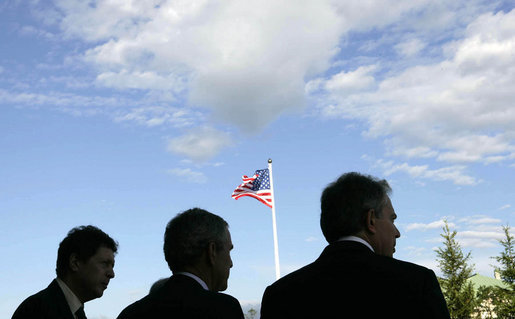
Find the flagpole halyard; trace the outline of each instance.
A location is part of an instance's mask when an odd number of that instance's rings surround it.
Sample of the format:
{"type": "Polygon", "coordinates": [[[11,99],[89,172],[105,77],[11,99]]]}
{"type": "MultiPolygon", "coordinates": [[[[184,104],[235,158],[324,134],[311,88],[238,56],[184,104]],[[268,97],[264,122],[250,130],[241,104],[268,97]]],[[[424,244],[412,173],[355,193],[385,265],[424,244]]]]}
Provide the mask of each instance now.
{"type": "Polygon", "coordinates": [[[280,269],[279,256],[278,249],[277,228],[276,221],[275,208],[276,204],[274,196],[273,180],[272,169],[272,159],[268,159],[268,164],[270,183],[270,188],[272,200],[272,212],[273,226],[274,246],[275,268],[276,275],[276,279],[280,279],[280,269]]]}

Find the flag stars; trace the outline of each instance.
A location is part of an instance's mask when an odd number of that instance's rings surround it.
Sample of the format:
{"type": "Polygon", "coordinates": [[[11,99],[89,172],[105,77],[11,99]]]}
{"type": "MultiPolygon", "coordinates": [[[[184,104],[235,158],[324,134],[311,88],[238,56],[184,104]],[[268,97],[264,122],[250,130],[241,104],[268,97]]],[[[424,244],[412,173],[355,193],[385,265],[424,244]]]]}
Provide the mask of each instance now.
{"type": "Polygon", "coordinates": [[[255,174],[250,178],[245,175],[242,177],[243,183],[238,186],[233,192],[232,197],[236,200],[243,196],[248,196],[253,197],[257,199],[267,206],[272,208],[272,197],[270,183],[270,177],[268,169],[263,169],[261,170],[256,170],[255,174]]]}
{"type": "Polygon", "coordinates": [[[257,170],[255,174],[256,176],[252,190],[256,190],[255,191],[263,189],[270,189],[270,184],[269,173],[268,169],[265,169],[261,170],[257,170]]]}

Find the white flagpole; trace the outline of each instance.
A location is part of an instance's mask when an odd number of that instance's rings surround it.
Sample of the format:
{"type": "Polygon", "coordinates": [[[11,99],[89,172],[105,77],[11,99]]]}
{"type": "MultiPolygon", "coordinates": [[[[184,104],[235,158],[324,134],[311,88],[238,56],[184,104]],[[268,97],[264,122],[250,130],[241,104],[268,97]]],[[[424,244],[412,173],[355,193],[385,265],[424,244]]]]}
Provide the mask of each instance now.
{"type": "Polygon", "coordinates": [[[276,278],[277,281],[280,277],[280,273],[279,254],[278,249],[277,228],[276,223],[275,208],[276,204],[274,196],[273,180],[272,173],[272,159],[268,159],[268,165],[270,181],[271,192],[272,202],[272,214],[273,224],[274,246],[275,266],[276,278]]]}

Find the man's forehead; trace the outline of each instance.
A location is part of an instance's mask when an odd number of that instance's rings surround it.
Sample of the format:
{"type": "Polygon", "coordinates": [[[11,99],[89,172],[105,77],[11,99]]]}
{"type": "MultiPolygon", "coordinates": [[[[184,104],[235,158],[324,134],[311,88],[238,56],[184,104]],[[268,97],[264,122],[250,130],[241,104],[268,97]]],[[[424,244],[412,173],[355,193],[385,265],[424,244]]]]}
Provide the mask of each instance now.
{"type": "Polygon", "coordinates": [[[386,198],[386,201],[385,210],[387,210],[392,217],[396,218],[397,216],[394,209],[391,201],[388,195],[386,198]]]}
{"type": "Polygon", "coordinates": [[[226,228],[226,243],[230,249],[231,248],[233,247],[233,246],[230,232],[228,228],[226,228]]]}
{"type": "Polygon", "coordinates": [[[100,246],[97,250],[95,254],[95,256],[96,256],[107,258],[105,257],[114,259],[114,251],[110,248],[104,246],[100,246]]]}
{"type": "Polygon", "coordinates": [[[227,229],[226,228],[227,239],[229,243],[232,243],[231,235],[229,230],[227,229]]]}

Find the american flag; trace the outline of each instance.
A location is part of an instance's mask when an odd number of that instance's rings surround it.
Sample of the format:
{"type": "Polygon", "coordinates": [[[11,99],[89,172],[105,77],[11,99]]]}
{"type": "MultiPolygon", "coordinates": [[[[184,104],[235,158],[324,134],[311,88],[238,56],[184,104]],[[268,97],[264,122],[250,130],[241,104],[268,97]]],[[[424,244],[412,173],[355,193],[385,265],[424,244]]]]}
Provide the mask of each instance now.
{"type": "Polygon", "coordinates": [[[242,178],[243,182],[236,188],[232,194],[232,197],[236,200],[244,196],[250,196],[256,198],[264,204],[271,208],[272,208],[272,197],[270,184],[269,169],[263,169],[261,170],[257,170],[253,176],[249,177],[245,175],[242,178]]]}

